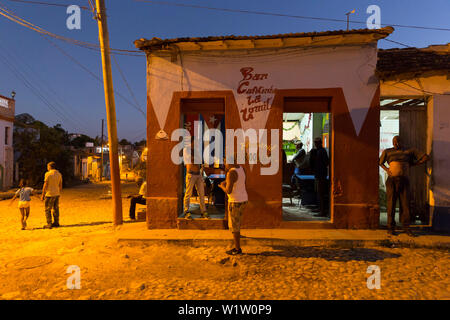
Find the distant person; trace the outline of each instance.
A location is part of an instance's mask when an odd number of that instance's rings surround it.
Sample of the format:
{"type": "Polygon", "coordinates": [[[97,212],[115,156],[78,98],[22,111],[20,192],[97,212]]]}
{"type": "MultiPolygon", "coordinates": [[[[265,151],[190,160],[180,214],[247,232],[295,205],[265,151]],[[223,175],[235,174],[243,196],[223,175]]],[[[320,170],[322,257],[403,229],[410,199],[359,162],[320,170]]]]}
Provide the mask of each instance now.
{"type": "Polygon", "coordinates": [[[395,235],[395,211],[397,200],[399,200],[400,213],[400,221],[406,234],[410,236],[415,236],[409,227],[410,223],[409,198],[409,180],[408,176],[410,166],[419,165],[429,160],[428,155],[413,148],[408,149],[403,146],[399,136],[394,136],[393,141],[393,147],[383,151],[378,164],[387,172],[388,176],[386,183],[386,190],[388,225],[388,234],[395,235]],[[384,166],[387,161],[389,167],[384,166]]]}
{"type": "Polygon", "coordinates": [[[147,191],[147,182],[142,178],[138,178],[137,180],[137,184],[139,188],[139,193],[136,195],[134,195],[128,196],[132,199],[130,201],[129,216],[131,220],[135,220],[136,219],[135,214],[136,208],[136,204],[146,205],[146,198],[145,198],[147,191]]]}
{"type": "Polygon", "coordinates": [[[219,186],[228,196],[228,220],[229,228],[233,234],[234,246],[231,250],[226,251],[227,254],[234,255],[242,254],[242,250],[240,246],[240,230],[242,215],[245,208],[248,202],[248,197],[246,189],[246,175],[242,166],[235,164],[230,164],[226,163],[225,170],[226,168],[226,180],[222,182],[219,186]]]}
{"type": "Polygon", "coordinates": [[[10,203],[11,206],[12,204],[17,197],[19,197],[18,207],[21,214],[21,220],[22,230],[25,230],[27,226],[27,220],[29,217],[30,213],[31,195],[33,195],[33,188],[27,187],[27,181],[23,179],[21,179],[19,183],[19,188],[12,199],[10,203]]]}
{"type": "Polygon", "coordinates": [[[50,162],[47,166],[47,172],[45,173],[44,184],[42,191],[42,199],[45,203],[45,211],[47,223],[44,227],[44,229],[50,229],[53,227],[59,227],[59,202],[60,196],[62,189],[62,176],[60,172],[56,170],[56,166],[55,162],[50,162]],[[53,223],[52,220],[52,212],[53,214],[53,223]]]}
{"type": "Polygon", "coordinates": [[[210,219],[209,215],[206,210],[205,201],[205,190],[203,176],[201,170],[201,165],[193,163],[196,157],[192,154],[198,151],[192,147],[191,149],[192,143],[188,143],[183,150],[183,157],[186,168],[186,178],[185,187],[186,189],[184,197],[184,217],[187,219],[192,219],[190,211],[190,199],[192,195],[194,187],[196,188],[199,198],[199,202],[201,213],[201,218],[210,219]]]}
{"type": "Polygon", "coordinates": [[[294,173],[291,179],[291,183],[294,185],[298,185],[299,176],[301,175],[301,168],[306,157],[306,152],[303,148],[303,144],[304,143],[300,142],[296,145],[296,153],[292,159],[293,164],[294,162],[295,168],[294,173]]]}
{"type": "Polygon", "coordinates": [[[327,152],[322,145],[322,139],[319,137],[315,137],[314,142],[315,148],[311,150],[310,155],[310,166],[314,172],[316,193],[318,197],[319,205],[319,216],[324,217],[328,217],[328,200],[329,196],[328,179],[328,174],[329,158],[327,152]]]}

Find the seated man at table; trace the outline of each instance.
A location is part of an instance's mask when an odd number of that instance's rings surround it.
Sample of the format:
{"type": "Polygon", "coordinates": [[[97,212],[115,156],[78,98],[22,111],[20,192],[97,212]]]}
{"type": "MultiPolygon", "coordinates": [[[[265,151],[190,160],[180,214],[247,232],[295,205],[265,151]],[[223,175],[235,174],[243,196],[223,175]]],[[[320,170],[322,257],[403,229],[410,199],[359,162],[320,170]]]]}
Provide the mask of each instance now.
{"type": "Polygon", "coordinates": [[[133,195],[129,196],[131,199],[130,203],[129,216],[131,220],[135,220],[135,216],[136,204],[140,204],[145,205],[146,203],[146,198],[145,198],[147,190],[147,185],[146,180],[145,182],[143,178],[138,178],[137,183],[138,187],[140,187],[138,195],[133,195]]]}
{"type": "Polygon", "coordinates": [[[191,213],[189,212],[190,204],[190,199],[192,195],[194,187],[195,186],[197,193],[199,197],[199,202],[201,213],[202,218],[210,219],[208,213],[206,212],[205,201],[204,196],[205,198],[204,182],[203,178],[201,165],[194,163],[195,157],[193,156],[191,151],[196,148],[191,148],[191,144],[187,144],[183,150],[183,157],[186,168],[186,181],[185,185],[186,189],[184,197],[184,217],[187,219],[192,219],[191,213]]]}

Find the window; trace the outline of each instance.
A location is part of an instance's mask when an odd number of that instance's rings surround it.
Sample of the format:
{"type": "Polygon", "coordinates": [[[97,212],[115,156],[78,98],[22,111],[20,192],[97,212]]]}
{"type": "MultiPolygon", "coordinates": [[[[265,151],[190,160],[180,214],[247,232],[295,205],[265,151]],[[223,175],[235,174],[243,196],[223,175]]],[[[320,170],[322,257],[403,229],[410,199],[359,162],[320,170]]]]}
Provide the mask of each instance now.
{"type": "Polygon", "coordinates": [[[10,131],[9,133],[10,128],[9,127],[5,127],[5,145],[8,145],[9,143],[9,137],[10,131]]]}

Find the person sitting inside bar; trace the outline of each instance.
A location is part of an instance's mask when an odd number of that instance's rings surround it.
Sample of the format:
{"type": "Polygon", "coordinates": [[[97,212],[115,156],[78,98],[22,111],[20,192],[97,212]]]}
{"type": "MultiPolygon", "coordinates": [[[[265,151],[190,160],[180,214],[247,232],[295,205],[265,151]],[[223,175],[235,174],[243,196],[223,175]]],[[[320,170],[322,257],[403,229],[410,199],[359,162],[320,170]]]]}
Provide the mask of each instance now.
{"type": "Polygon", "coordinates": [[[146,203],[146,198],[145,198],[147,190],[147,185],[146,180],[145,182],[143,178],[138,178],[137,183],[138,187],[140,187],[138,195],[133,195],[129,196],[131,199],[130,203],[129,216],[131,220],[136,220],[135,216],[136,204],[140,204],[145,205],[146,203]]]}
{"type": "Polygon", "coordinates": [[[387,172],[388,176],[386,183],[386,192],[388,224],[388,234],[395,235],[395,211],[397,199],[399,200],[399,209],[400,221],[406,234],[410,236],[415,236],[409,227],[410,223],[409,196],[409,180],[408,176],[410,166],[419,165],[429,160],[429,156],[413,148],[408,149],[403,146],[399,136],[394,136],[393,141],[393,147],[383,151],[379,160],[379,165],[387,172]],[[389,167],[384,166],[387,161],[389,167]]]}
{"type": "Polygon", "coordinates": [[[195,153],[199,151],[192,147],[192,143],[187,143],[183,150],[183,157],[186,168],[186,180],[185,187],[186,189],[184,197],[184,217],[187,219],[192,219],[190,211],[190,199],[192,195],[194,187],[195,186],[197,193],[199,197],[199,202],[201,213],[201,217],[206,219],[210,218],[206,210],[205,201],[204,196],[205,198],[204,182],[203,178],[201,165],[195,163],[195,153]]]}
{"type": "Polygon", "coordinates": [[[299,177],[301,174],[301,167],[306,157],[306,152],[303,148],[303,144],[304,143],[300,142],[296,145],[296,153],[292,159],[293,164],[294,162],[295,168],[294,173],[292,176],[291,180],[291,184],[295,185],[295,186],[299,184],[299,177]]]}

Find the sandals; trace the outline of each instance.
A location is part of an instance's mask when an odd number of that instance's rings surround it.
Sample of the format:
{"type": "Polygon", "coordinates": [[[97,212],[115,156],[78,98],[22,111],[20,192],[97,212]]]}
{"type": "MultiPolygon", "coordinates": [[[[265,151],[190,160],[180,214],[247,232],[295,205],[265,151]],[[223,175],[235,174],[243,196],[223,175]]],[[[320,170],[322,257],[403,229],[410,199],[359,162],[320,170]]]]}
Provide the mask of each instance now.
{"type": "Polygon", "coordinates": [[[242,254],[242,250],[241,248],[239,249],[234,248],[225,252],[230,255],[240,255],[242,254]]]}

